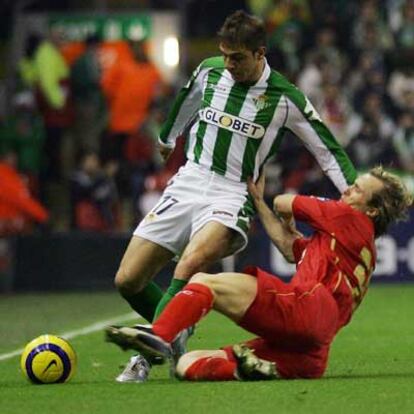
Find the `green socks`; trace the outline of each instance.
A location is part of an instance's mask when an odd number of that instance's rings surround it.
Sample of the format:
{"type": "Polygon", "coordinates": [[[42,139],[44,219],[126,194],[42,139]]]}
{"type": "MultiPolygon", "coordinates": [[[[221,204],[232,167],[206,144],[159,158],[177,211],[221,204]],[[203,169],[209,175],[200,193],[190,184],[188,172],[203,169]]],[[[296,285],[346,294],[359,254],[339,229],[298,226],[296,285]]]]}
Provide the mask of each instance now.
{"type": "Polygon", "coordinates": [[[180,292],[187,283],[187,281],[173,278],[169,287],[160,300],[156,308],[155,313],[153,320],[154,321],[156,320],[170,301],[178,292],[180,292]]]}
{"type": "Polygon", "coordinates": [[[170,285],[164,295],[156,283],[151,282],[140,292],[132,296],[124,296],[124,297],[133,309],[149,322],[156,320],[169,302],[187,283],[186,281],[173,278],[170,285]]]}
{"type": "Polygon", "coordinates": [[[150,282],[142,291],[132,296],[124,297],[128,302],[133,309],[149,322],[150,322],[154,319],[154,315],[156,311],[158,303],[164,299],[162,291],[156,283],[150,282]]]}

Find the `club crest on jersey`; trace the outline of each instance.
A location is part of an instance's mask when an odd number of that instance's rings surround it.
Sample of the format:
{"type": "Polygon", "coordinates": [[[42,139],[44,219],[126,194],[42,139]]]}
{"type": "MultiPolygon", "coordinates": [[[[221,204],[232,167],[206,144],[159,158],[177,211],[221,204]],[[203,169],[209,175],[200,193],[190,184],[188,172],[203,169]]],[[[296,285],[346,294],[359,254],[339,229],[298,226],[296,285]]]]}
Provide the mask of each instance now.
{"type": "Polygon", "coordinates": [[[253,98],[254,103],[258,111],[264,110],[264,109],[268,108],[271,104],[268,100],[269,98],[265,95],[264,94],[257,97],[258,98],[253,98]]]}
{"type": "Polygon", "coordinates": [[[200,119],[208,123],[228,130],[249,138],[259,139],[263,137],[265,133],[264,127],[258,124],[224,112],[218,110],[210,107],[202,109],[199,113],[200,119]]]}

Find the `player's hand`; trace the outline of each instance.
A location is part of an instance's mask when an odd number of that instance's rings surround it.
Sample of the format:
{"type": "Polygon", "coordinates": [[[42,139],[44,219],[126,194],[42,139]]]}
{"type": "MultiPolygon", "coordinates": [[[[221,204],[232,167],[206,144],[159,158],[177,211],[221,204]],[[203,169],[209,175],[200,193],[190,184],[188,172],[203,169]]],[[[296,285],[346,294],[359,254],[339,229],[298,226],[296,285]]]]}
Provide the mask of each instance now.
{"type": "Polygon", "coordinates": [[[265,176],[264,171],[256,182],[256,183],[255,184],[251,177],[247,179],[248,190],[250,194],[253,198],[255,202],[259,202],[263,200],[264,194],[265,180],[265,176]]]}
{"type": "Polygon", "coordinates": [[[159,143],[158,144],[158,148],[161,156],[164,162],[168,162],[167,161],[171,155],[174,149],[169,147],[167,147],[159,143]]]}
{"type": "Polygon", "coordinates": [[[286,230],[298,237],[303,237],[303,234],[297,230],[295,221],[293,217],[293,215],[291,215],[288,217],[283,218],[283,224],[286,230]]]}

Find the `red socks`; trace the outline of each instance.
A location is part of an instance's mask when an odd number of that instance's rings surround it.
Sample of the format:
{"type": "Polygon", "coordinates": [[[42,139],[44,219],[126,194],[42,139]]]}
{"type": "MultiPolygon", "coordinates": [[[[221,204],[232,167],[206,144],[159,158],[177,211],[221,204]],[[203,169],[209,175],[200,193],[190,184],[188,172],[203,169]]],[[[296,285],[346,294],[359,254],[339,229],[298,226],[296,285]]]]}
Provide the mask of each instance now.
{"type": "Polygon", "coordinates": [[[220,381],[235,380],[234,374],[236,367],[236,362],[227,360],[228,359],[217,357],[205,357],[197,360],[191,365],[187,369],[184,376],[185,380],[195,381],[199,380],[216,381],[220,381]]]}
{"type": "Polygon", "coordinates": [[[153,329],[154,333],[163,339],[168,342],[172,342],[178,333],[184,329],[194,325],[211,310],[214,298],[210,289],[205,285],[197,283],[189,283],[170,301],[160,316],[153,325],[153,329]]]}
{"type": "MultiPolygon", "coordinates": [[[[167,342],[172,342],[178,333],[184,329],[194,325],[212,309],[214,299],[212,291],[205,285],[197,283],[190,283],[182,290],[176,294],[153,325],[153,332],[167,342]]],[[[185,372],[185,378],[189,380],[206,380],[215,381],[235,380],[234,374],[236,367],[236,363],[220,357],[207,357],[196,360],[185,372]]]]}

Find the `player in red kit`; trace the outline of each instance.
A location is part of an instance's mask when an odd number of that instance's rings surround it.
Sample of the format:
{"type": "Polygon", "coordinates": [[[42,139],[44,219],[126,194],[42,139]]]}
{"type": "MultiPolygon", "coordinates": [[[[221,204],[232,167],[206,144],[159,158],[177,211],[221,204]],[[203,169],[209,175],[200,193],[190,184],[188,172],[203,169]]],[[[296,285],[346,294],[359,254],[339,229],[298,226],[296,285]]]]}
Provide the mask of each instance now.
{"type": "Polygon", "coordinates": [[[253,198],[261,220],[271,240],[287,259],[297,264],[297,271],[289,283],[256,267],[248,267],[244,273],[196,274],[182,291],[176,295],[151,327],[107,327],[107,339],[125,348],[132,348],[154,356],[173,357],[170,344],[182,330],[195,324],[213,308],[258,337],[245,343],[214,350],[193,351],[181,356],[176,367],[177,376],[189,380],[214,380],[296,378],[320,378],[326,369],[330,346],[338,330],[348,323],[365,294],[375,265],[375,237],[384,233],[391,222],[403,217],[413,200],[399,178],[378,167],[359,177],[344,193],[338,201],[286,194],[274,198],[274,213],[269,209],[263,199],[264,177],[256,183],[249,182],[249,191],[253,198]],[[306,221],[315,231],[311,238],[305,238],[295,229],[294,220],[306,221]]]}

